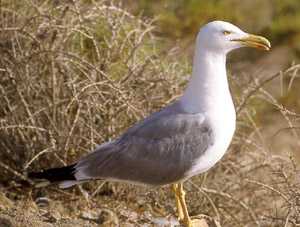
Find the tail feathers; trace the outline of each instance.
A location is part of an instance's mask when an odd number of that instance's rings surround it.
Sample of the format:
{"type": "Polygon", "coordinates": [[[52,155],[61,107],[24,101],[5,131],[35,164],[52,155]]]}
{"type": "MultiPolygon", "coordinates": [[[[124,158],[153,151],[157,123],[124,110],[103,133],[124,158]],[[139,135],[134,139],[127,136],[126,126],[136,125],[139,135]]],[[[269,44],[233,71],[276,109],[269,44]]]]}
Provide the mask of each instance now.
{"type": "MultiPolygon", "coordinates": [[[[76,164],[72,164],[74,165],[64,166],[66,167],[55,168],[44,170],[40,172],[30,172],[28,175],[29,178],[35,180],[40,180],[45,181],[45,180],[51,183],[60,183],[60,186],[64,188],[69,187],[78,183],[75,176],[74,177],[75,172],[75,168],[76,164]]],[[[42,184],[43,186],[46,184],[42,184]]]]}

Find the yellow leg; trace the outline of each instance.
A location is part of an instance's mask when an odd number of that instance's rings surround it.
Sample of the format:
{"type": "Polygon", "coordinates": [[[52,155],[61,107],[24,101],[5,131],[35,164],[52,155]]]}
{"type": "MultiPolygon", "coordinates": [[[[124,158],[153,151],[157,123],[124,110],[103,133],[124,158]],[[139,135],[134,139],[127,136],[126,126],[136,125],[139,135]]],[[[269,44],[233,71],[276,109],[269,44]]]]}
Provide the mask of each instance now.
{"type": "Polygon", "coordinates": [[[180,198],[179,198],[177,190],[178,190],[178,184],[173,184],[172,187],[173,191],[175,195],[176,207],[177,207],[178,219],[181,223],[182,220],[183,222],[184,216],[180,200],[180,198]]]}
{"type": "Polygon", "coordinates": [[[183,227],[209,227],[204,219],[196,219],[192,220],[189,215],[188,212],[187,206],[185,200],[185,193],[183,189],[183,184],[181,183],[177,183],[179,184],[175,184],[172,186],[175,194],[176,204],[178,212],[179,222],[185,226],[183,227]]]}
{"type": "Polygon", "coordinates": [[[186,227],[191,227],[193,226],[192,223],[190,216],[189,217],[187,206],[185,200],[185,194],[186,194],[184,190],[183,189],[183,185],[182,183],[178,183],[178,185],[177,192],[182,209],[183,215],[182,224],[186,227]]]}
{"type": "Polygon", "coordinates": [[[185,200],[185,193],[183,189],[183,184],[181,183],[177,183],[179,184],[174,184],[173,189],[175,193],[176,201],[176,203],[178,211],[179,221],[186,227],[192,227],[192,222],[189,216],[185,200]]]}

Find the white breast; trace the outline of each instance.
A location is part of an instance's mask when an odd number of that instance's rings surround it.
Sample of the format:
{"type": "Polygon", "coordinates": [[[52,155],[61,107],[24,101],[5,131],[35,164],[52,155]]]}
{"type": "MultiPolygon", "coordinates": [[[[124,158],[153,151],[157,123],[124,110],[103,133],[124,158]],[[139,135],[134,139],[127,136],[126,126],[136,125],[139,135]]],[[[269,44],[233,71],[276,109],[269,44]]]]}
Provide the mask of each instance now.
{"type": "Polygon", "coordinates": [[[185,111],[189,113],[200,113],[205,115],[205,119],[212,129],[213,143],[207,149],[204,154],[194,161],[194,164],[188,173],[187,173],[189,177],[206,171],[217,163],[224,155],[231,141],[235,128],[235,112],[228,84],[226,72],[226,52],[212,50],[201,44],[201,39],[199,38],[197,42],[192,75],[191,79],[183,95],[180,100],[185,111]]]}

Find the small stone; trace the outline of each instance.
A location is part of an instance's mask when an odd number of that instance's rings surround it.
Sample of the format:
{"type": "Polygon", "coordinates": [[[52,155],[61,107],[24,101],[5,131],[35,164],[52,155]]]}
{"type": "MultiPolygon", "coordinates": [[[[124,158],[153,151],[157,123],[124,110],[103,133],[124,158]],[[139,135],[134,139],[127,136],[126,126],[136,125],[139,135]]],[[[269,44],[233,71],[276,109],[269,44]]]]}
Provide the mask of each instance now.
{"type": "Polygon", "coordinates": [[[37,206],[41,208],[48,207],[50,202],[50,199],[46,197],[38,197],[35,201],[35,202],[37,205],[37,206]]]}
{"type": "Polygon", "coordinates": [[[206,221],[205,219],[194,219],[193,221],[192,219],[193,227],[209,227],[209,226],[206,221]]]}
{"type": "Polygon", "coordinates": [[[81,214],[81,218],[88,220],[98,221],[97,220],[99,219],[99,215],[95,212],[91,211],[83,211],[81,214]]]}

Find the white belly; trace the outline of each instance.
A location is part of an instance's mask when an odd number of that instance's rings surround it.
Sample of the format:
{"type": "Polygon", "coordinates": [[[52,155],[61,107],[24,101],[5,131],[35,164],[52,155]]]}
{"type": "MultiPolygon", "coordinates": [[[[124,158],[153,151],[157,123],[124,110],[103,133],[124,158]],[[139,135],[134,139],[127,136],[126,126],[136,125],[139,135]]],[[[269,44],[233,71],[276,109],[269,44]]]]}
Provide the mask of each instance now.
{"type": "Polygon", "coordinates": [[[219,119],[212,122],[213,136],[214,143],[210,146],[208,148],[202,156],[195,161],[193,166],[188,173],[187,176],[193,176],[202,173],[206,171],[212,167],[223,157],[231,142],[235,129],[235,114],[230,113],[230,117],[226,115],[226,122],[223,115],[223,119],[219,119]]]}

